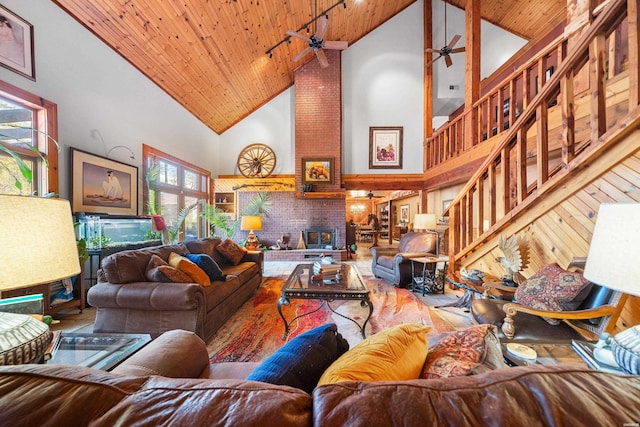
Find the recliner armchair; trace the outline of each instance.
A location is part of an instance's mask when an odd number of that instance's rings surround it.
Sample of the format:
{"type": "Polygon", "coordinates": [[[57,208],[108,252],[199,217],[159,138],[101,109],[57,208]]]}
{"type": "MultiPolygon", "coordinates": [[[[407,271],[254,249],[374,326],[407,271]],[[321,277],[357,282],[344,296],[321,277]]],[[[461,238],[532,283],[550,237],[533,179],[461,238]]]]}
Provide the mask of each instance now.
{"type": "Polygon", "coordinates": [[[412,281],[411,263],[410,258],[429,256],[437,256],[437,234],[433,232],[415,233],[417,232],[410,232],[402,235],[397,249],[393,248],[385,248],[375,247],[371,248],[372,258],[372,272],[376,278],[382,278],[390,283],[400,287],[407,287],[412,281]]]}

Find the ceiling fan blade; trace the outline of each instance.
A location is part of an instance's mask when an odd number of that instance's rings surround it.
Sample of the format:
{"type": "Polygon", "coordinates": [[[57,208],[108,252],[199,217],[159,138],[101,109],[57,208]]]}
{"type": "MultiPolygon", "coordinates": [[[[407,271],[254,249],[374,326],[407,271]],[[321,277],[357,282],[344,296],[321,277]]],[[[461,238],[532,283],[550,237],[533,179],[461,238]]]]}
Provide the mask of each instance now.
{"type": "Polygon", "coordinates": [[[324,35],[326,32],[328,25],[328,20],[329,19],[324,16],[323,16],[319,18],[319,22],[316,29],[315,36],[315,37],[319,39],[323,39],[324,35]]]}
{"type": "Polygon", "coordinates": [[[293,58],[293,61],[296,62],[313,50],[313,48],[309,47],[307,47],[293,58]]]}
{"type": "Polygon", "coordinates": [[[436,61],[442,57],[442,55],[439,56],[433,59],[426,64],[426,66],[429,66],[436,62],[436,61]]]}
{"type": "Polygon", "coordinates": [[[456,48],[451,50],[451,53],[458,53],[465,52],[465,47],[459,47],[461,48],[456,48]]]}
{"type": "Polygon", "coordinates": [[[442,51],[439,49],[428,48],[424,50],[426,51],[425,52],[435,53],[439,53],[442,51]]]}
{"type": "Polygon", "coordinates": [[[458,41],[461,37],[461,36],[462,35],[456,34],[447,46],[448,47],[451,49],[458,41]]]}
{"type": "Polygon", "coordinates": [[[326,49],[337,50],[343,50],[347,49],[348,45],[348,42],[344,41],[324,41],[324,46],[322,46],[326,49]]]}
{"type": "Polygon", "coordinates": [[[452,60],[450,56],[448,55],[444,57],[445,59],[446,67],[450,67],[452,64],[452,60]]]}
{"type": "Polygon", "coordinates": [[[289,30],[285,33],[290,36],[295,37],[304,41],[307,43],[310,43],[310,39],[294,31],[290,30],[289,30]]]}
{"type": "Polygon", "coordinates": [[[329,63],[325,54],[323,50],[322,49],[319,49],[315,50],[316,55],[322,67],[325,68],[329,66],[329,63]]]}

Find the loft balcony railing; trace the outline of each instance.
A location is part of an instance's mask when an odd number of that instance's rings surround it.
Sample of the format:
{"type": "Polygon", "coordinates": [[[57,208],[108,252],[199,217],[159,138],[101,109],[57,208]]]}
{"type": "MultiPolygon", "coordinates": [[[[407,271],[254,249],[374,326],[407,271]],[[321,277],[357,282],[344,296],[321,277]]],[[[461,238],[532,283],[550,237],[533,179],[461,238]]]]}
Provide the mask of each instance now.
{"type": "Polygon", "coordinates": [[[425,155],[431,166],[459,155],[495,132],[503,134],[483,163],[449,207],[450,228],[449,253],[455,262],[480,244],[484,238],[494,234],[521,212],[531,208],[540,195],[557,187],[581,162],[596,154],[611,133],[624,131],[625,119],[639,114],[639,69],[638,0],[611,0],[579,38],[569,47],[567,40],[559,40],[521,70],[513,74],[493,91],[482,98],[474,106],[428,142],[425,155]],[[532,88],[532,73],[541,77],[541,86],[533,98],[526,88],[532,88]],[[465,135],[464,121],[473,119],[477,135],[465,135]],[[557,59],[553,72],[547,73],[551,56],[557,59]],[[516,100],[516,108],[512,108],[511,100],[516,100]]]}

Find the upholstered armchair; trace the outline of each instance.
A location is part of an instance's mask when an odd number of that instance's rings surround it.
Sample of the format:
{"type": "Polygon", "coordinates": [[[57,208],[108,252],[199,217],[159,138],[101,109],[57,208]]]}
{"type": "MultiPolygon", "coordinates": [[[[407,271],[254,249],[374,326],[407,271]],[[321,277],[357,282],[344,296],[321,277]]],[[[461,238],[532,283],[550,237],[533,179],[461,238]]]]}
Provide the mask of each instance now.
{"type": "MultiPolygon", "coordinates": [[[[527,305],[506,300],[487,298],[492,289],[507,291],[512,288],[498,284],[491,283],[483,285],[485,292],[483,298],[474,300],[471,304],[471,312],[474,318],[480,324],[495,324],[500,330],[500,338],[513,341],[546,340],[596,339],[602,333],[611,331],[623,305],[626,295],[589,282],[572,300],[563,302],[563,309],[555,310],[548,310],[542,309],[533,304],[527,305]]],[[[581,272],[581,268],[584,264],[584,258],[577,258],[572,261],[566,272],[581,272]]]]}
{"type": "Polygon", "coordinates": [[[429,256],[437,256],[437,234],[432,232],[418,233],[410,232],[402,235],[397,248],[385,248],[375,247],[371,248],[372,258],[372,272],[375,277],[382,278],[390,283],[400,287],[407,287],[412,281],[411,263],[410,258],[429,256]]]}

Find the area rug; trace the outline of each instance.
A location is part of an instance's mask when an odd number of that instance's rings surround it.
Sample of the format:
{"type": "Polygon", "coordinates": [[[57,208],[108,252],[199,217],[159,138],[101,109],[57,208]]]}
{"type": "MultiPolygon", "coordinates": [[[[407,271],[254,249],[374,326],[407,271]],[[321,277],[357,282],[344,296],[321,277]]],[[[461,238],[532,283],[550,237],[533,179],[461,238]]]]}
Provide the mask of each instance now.
{"type": "MultiPolygon", "coordinates": [[[[260,362],[288,341],[296,336],[317,326],[328,323],[336,323],[342,336],[353,346],[363,339],[359,327],[351,321],[333,312],[320,300],[291,300],[289,305],[281,307],[287,322],[304,313],[312,313],[299,318],[291,325],[289,335],[283,340],[285,328],[277,309],[277,305],[286,277],[265,277],[262,284],[254,296],[237,311],[207,343],[211,362],[247,361],[260,362]]],[[[427,306],[409,290],[392,286],[379,279],[365,276],[365,282],[371,292],[370,296],[374,309],[365,330],[367,337],[395,325],[405,323],[415,323],[432,326],[430,336],[456,329],[449,322],[427,306]]],[[[329,304],[333,310],[356,321],[361,326],[370,310],[366,307],[362,307],[358,301],[334,301],[329,304]]]]}

